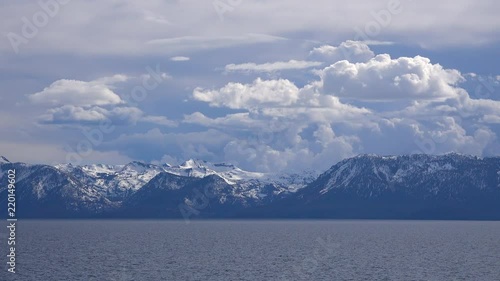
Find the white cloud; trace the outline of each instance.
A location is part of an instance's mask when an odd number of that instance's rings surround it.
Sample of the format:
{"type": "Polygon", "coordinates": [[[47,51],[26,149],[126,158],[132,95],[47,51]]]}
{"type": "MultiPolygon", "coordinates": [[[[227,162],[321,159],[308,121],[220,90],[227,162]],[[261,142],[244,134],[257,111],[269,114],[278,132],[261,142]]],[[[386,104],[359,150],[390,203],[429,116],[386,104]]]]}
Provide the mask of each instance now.
{"type": "Polygon", "coordinates": [[[107,85],[111,87],[115,84],[117,83],[124,82],[130,79],[131,78],[126,75],[121,74],[117,74],[112,76],[107,77],[103,77],[90,82],[90,83],[107,85]]]}
{"type": "Polygon", "coordinates": [[[167,80],[172,79],[172,76],[167,73],[163,72],[157,72],[159,73],[155,73],[154,76],[151,74],[150,73],[144,74],[141,75],[142,81],[144,81],[152,79],[158,80],[156,81],[167,80]],[[155,76],[157,77],[154,77],[155,76]]]}
{"type": "MultiPolygon", "coordinates": [[[[441,153],[453,151],[483,155],[498,154],[498,125],[500,118],[500,103],[490,100],[492,93],[482,99],[473,98],[465,90],[458,87],[466,76],[453,69],[446,69],[424,57],[392,58],[387,54],[375,56],[369,45],[385,45],[391,42],[371,40],[343,42],[337,46],[319,45],[338,40],[330,29],[321,40],[302,44],[302,36],[285,32],[262,32],[266,34],[292,34],[290,40],[268,35],[241,35],[251,32],[238,25],[251,19],[252,15],[246,16],[242,6],[229,16],[224,25],[203,26],[199,29],[191,29],[191,25],[176,25],[176,17],[148,15],[146,24],[165,25],[161,30],[143,28],[137,37],[110,38],[110,45],[96,47],[88,52],[107,53],[106,48],[115,48],[117,55],[146,53],[175,61],[186,61],[189,57],[170,57],[179,54],[191,55],[193,51],[206,50],[196,57],[201,71],[226,65],[226,72],[252,72],[258,75],[268,71],[280,78],[280,70],[316,68],[324,61],[326,68],[313,72],[320,75],[318,81],[306,75],[298,77],[289,72],[282,78],[248,80],[247,76],[231,82],[225,80],[238,75],[208,77],[201,73],[191,73],[194,77],[173,80],[174,87],[158,89],[160,93],[141,105],[141,109],[125,105],[115,92],[122,92],[117,84],[127,80],[129,76],[117,75],[88,82],[71,80],[59,80],[40,92],[30,96],[30,100],[36,105],[51,106],[40,122],[48,124],[85,125],[92,126],[106,119],[122,126],[148,122],[148,126],[130,126],[126,133],[101,145],[99,149],[112,151],[117,150],[134,159],[175,159],[200,158],[212,161],[225,161],[236,162],[246,169],[263,171],[315,169],[324,170],[337,161],[359,153],[404,154],[419,151],[425,153],[441,153]],[[206,103],[210,108],[188,101],[174,110],[173,115],[184,115],[180,125],[164,116],[148,115],[148,108],[168,112],[186,97],[170,96],[163,93],[183,92],[187,84],[193,100],[206,103]],[[248,61],[268,61],[269,63],[227,64],[250,49],[254,49],[259,58],[248,57],[248,61]],[[276,44],[268,49],[247,45],[260,42],[276,44]],[[312,45],[319,46],[308,54],[304,50],[312,45]],[[203,86],[192,90],[193,82],[203,86]],[[297,44],[297,49],[290,50],[292,44],[297,44]],[[205,64],[209,60],[217,66],[205,64]],[[233,19],[236,25],[227,24],[233,19]],[[166,25],[176,28],[169,31],[166,25]],[[290,57],[302,59],[290,61],[290,57]]],[[[385,30],[392,36],[379,36],[380,40],[397,39],[402,30],[392,29],[392,25],[385,30]]],[[[367,21],[356,20],[338,28],[339,34],[367,21]]],[[[285,30],[289,28],[273,21],[268,30],[285,30]]],[[[43,129],[55,131],[64,126],[37,126],[43,129]]],[[[265,9],[276,7],[273,11],[281,13],[275,3],[268,3],[265,9]]],[[[294,14],[305,21],[310,15],[294,14]]],[[[319,17],[314,25],[326,26],[319,17]]],[[[134,25],[123,33],[135,33],[134,25]]],[[[259,9],[255,3],[246,3],[253,9],[259,9]]],[[[378,10],[377,6],[371,2],[366,5],[378,10]]],[[[35,42],[43,42],[44,37],[40,36],[35,42]]],[[[136,78],[153,78],[147,74],[136,78]]],[[[158,74],[165,79],[168,73],[158,74]]],[[[294,2],[290,5],[307,5],[294,2]]],[[[496,84],[497,76],[491,76],[496,84]]]]}
{"type": "Polygon", "coordinates": [[[249,33],[249,34],[234,36],[188,36],[165,38],[151,40],[145,43],[148,45],[159,47],[164,50],[173,52],[176,51],[203,50],[232,47],[243,45],[262,43],[269,43],[287,39],[286,38],[264,34],[257,34],[249,33]]]}
{"type": "Polygon", "coordinates": [[[58,106],[64,105],[83,106],[102,105],[119,104],[124,102],[121,99],[112,89],[112,85],[116,83],[125,81],[128,77],[121,75],[118,75],[110,77],[106,77],[96,80],[88,82],[76,80],[61,79],[54,82],[52,84],[41,91],[29,96],[30,101],[37,104],[53,105],[58,106]]]}
{"type": "Polygon", "coordinates": [[[487,146],[490,145],[496,139],[496,135],[490,130],[486,128],[471,129],[467,130],[452,117],[444,116],[427,126],[421,126],[420,130],[418,134],[420,138],[428,141],[432,141],[434,148],[423,152],[433,154],[447,152],[457,152],[482,156],[487,146]]]}
{"type": "Polygon", "coordinates": [[[203,114],[204,113],[196,112],[191,114],[185,115],[183,121],[185,123],[197,124],[202,125],[207,127],[220,128],[226,128],[226,129],[231,127],[236,129],[240,128],[255,127],[259,126],[258,122],[250,118],[249,113],[243,113],[229,114],[223,117],[214,118],[210,118],[203,114]],[[245,124],[245,126],[241,127],[242,124],[245,124]]]}
{"type": "Polygon", "coordinates": [[[248,110],[248,112],[229,114],[222,117],[211,118],[199,112],[184,116],[184,122],[197,124],[209,128],[223,131],[230,135],[233,139],[225,145],[222,152],[224,157],[246,168],[267,171],[286,169],[299,170],[305,167],[322,169],[336,161],[348,156],[352,156],[360,141],[356,136],[350,134],[346,135],[335,135],[332,125],[346,126],[354,130],[360,127],[372,130],[374,125],[370,122],[370,111],[366,109],[343,104],[336,97],[322,94],[318,92],[317,85],[313,84],[300,89],[288,80],[274,80],[264,81],[257,79],[251,84],[229,83],[218,91],[198,92],[194,93],[196,99],[218,106],[248,110]],[[276,99],[270,100],[272,93],[276,99]]]}
{"type": "Polygon", "coordinates": [[[310,53],[310,57],[318,60],[322,60],[327,62],[332,63],[343,60],[347,60],[351,62],[365,62],[374,57],[376,55],[370,49],[366,43],[357,41],[351,41],[350,40],[341,43],[338,47],[328,45],[324,45],[313,49],[310,53]]]}
{"type": "Polygon", "coordinates": [[[333,118],[333,123],[340,114],[346,118],[363,115],[371,112],[364,108],[359,108],[346,104],[341,103],[337,97],[320,93],[319,85],[316,83],[309,84],[300,89],[292,82],[286,79],[272,80],[263,80],[258,77],[252,84],[230,83],[223,87],[217,90],[205,90],[198,88],[193,91],[193,98],[196,100],[206,102],[215,107],[225,107],[233,109],[247,109],[253,114],[257,113],[272,116],[289,116],[306,115],[312,118],[333,118]]]}
{"type": "Polygon", "coordinates": [[[298,88],[291,82],[285,79],[275,80],[262,80],[259,78],[251,84],[230,83],[218,90],[205,90],[200,88],[194,89],[193,96],[195,100],[207,102],[212,106],[221,107],[226,107],[234,109],[250,108],[257,107],[264,105],[283,106],[287,106],[295,103],[298,99],[298,88]]]}
{"type": "Polygon", "coordinates": [[[384,46],[393,45],[396,43],[391,41],[386,41],[370,40],[366,40],[364,41],[358,41],[361,43],[365,44],[369,46],[384,46]]]}
{"type": "Polygon", "coordinates": [[[40,122],[47,124],[98,124],[103,121],[107,120],[111,120],[113,123],[124,124],[136,123],[142,115],[142,113],[139,109],[132,107],[117,107],[110,110],[98,106],[88,107],[84,107],[69,105],[64,105],[64,106],[48,110],[48,112],[40,118],[40,122]]]}
{"type": "Polygon", "coordinates": [[[485,115],[482,119],[481,121],[486,123],[495,124],[500,124],[500,116],[496,115],[485,115]]]}
{"type": "Polygon", "coordinates": [[[403,100],[429,100],[443,99],[457,96],[457,90],[456,85],[464,80],[459,71],[451,69],[444,69],[440,64],[432,64],[428,58],[418,56],[414,58],[402,57],[393,60],[388,54],[381,54],[365,63],[351,63],[347,61],[340,61],[324,69],[321,74],[325,93],[334,95],[342,98],[372,101],[403,100]]]}
{"type": "Polygon", "coordinates": [[[189,61],[190,59],[190,57],[182,56],[174,56],[176,57],[171,57],[170,60],[173,61],[179,62],[184,61],[189,61]]]}
{"type": "Polygon", "coordinates": [[[322,62],[289,60],[291,61],[285,62],[278,62],[259,64],[252,63],[234,64],[230,64],[225,66],[225,72],[273,72],[283,70],[290,70],[305,69],[319,66],[323,64],[322,62]]]}
{"type": "Polygon", "coordinates": [[[321,81],[314,81],[300,88],[291,81],[282,79],[264,81],[259,78],[250,84],[230,83],[217,90],[196,89],[193,94],[196,100],[215,106],[246,111],[212,118],[201,112],[185,115],[183,122],[194,124],[226,132],[231,139],[219,153],[225,158],[237,163],[243,167],[262,171],[314,169],[324,170],[336,161],[359,153],[406,154],[415,152],[435,154],[457,152],[483,155],[494,152],[498,144],[497,134],[490,126],[500,120],[500,102],[482,99],[472,99],[465,90],[457,87],[464,79],[459,70],[445,69],[440,65],[431,63],[428,58],[420,57],[411,58],[403,57],[393,59],[388,55],[378,55],[363,62],[353,63],[343,59],[319,72],[321,81]],[[346,101],[361,102],[365,107],[356,106],[346,101]],[[383,104],[374,101],[385,101],[383,104]]]}
{"type": "MultiPolygon", "coordinates": [[[[73,1],[68,5],[60,5],[60,11],[56,17],[50,17],[48,25],[41,28],[36,39],[20,46],[20,51],[69,53],[138,55],[155,53],[163,54],[170,49],[143,45],[146,42],[163,38],[183,37],[188,34],[194,37],[210,37],[217,38],[232,37],[253,32],[263,34],[291,34],[298,31],[308,34],[314,34],[315,38],[307,38],[314,40],[329,38],[329,40],[342,40],[355,37],[354,27],[364,30],[368,23],[377,22],[373,15],[387,7],[387,0],[369,1],[356,0],[349,5],[340,0],[319,0],[312,4],[298,0],[278,0],[264,3],[258,2],[248,2],[233,9],[225,15],[226,21],[221,23],[211,1],[202,3],[196,0],[170,1],[149,0],[121,3],[118,8],[115,2],[99,1],[73,1]],[[95,17],[95,11],[99,11],[107,17],[95,17]],[[120,19],[120,24],[116,24],[116,19],[120,19]]],[[[499,3],[493,0],[474,1],[470,0],[456,0],[452,6],[445,2],[423,1],[401,1],[402,13],[392,16],[389,24],[382,27],[378,38],[400,38],[413,43],[429,46],[455,46],[485,44],[497,41],[499,30],[491,27],[500,25],[497,13],[499,3]]],[[[23,0],[13,2],[0,10],[0,16],[4,21],[0,28],[0,34],[6,34],[10,32],[22,33],[22,17],[31,18],[35,11],[42,11],[37,2],[23,0]]],[[[188,46],[193,50],[205,48],[204,42],[190,40],[188,46]]],[[[8,40],[1,40],[0,51],[11,51],[12,47],[8,40]]],[[[206,44],[213,46],[228,46],[213,41],[206,44]]]]}
{"type": "MultiPolygon", "coordinates": [[[[41,105],[51,107],[42,115],[38,119],[40,124],[89,125],[96,125],[106,120],[110,121],[115,125],[134,125],[139,122],[155,124],[161,126],[174,127],[178,124],[164,116],[150,116],[137,107],[126,106],[124,101],[114,92],[115,84],[127,81],[133,76],[119,75],[104,77],[89,82],[64,79],[56,81],[42,91],[28,96],[29,100],[36,105],[41,105]]],[[[140,78],[143,82],[152,79],[170,79],[171,77],[166,73],[157,71],[148,73],[134,78],[140,78]]]]}
{"type": "Polygon", "coordinates": [[[171,127],[175,127],[178,125],[177,122],[170,120],[167,117],[163,116],[144,116],[138,121],[156,124],[162,126],[171,127]]]}
{"type": "MultiPolygon", "coordinates": [[[[283,170],[294,171],[301,171],[305,169],[326,169],[332,163],[354,155],[355,148],[359,142],[358,138],[351,136],[343,136],[335,137],[333,132],[329,137],[328,142],[322,143],[320,139],[312,139],[301,137],[306,127],[299,126],[293,127],[284,132],[266,135],[256,134],[255,137],[251,136],[245,139],[236,139],[228,143],[224,148],[225,157],[232,160],[242,167],[255,169],[259,171],[279,171],[283,170]]],[[[322,129],[317,129],[314,134],[319,137],[322,129]]]]}
{"type": "Polygon", "coordinates": [[[177,126],[177,123],[163,116],[146,116],[140,109],[133,107],[116,107],[109,109],[97,106],[89,107],[83,107],[70,105],[66,105],[61,107],[55,108],[48,110],[46,114],[42,115],[39,119],[42,124],[52,124],[56,125],[60,124],[69,125],[97,125],[105,121],[109,121],[114,125],[134,125],[139,122],[144,122],[169,127],[173,127],[177,126]]]}

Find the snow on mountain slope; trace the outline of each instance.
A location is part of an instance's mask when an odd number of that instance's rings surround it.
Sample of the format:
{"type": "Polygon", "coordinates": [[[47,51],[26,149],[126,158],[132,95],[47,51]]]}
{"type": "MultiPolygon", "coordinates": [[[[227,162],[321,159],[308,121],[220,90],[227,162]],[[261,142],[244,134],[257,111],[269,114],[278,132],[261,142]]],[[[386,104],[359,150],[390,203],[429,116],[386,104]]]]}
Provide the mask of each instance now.
{"type": "Polygon", "coordinates": [[[230,196],[246,198],[261,199],[274,195],[286,194],[295,192],[314,180],[317,174],[313,172],[308,172],[301,174],[283,174],[261,173],[245,171],[231,164],[225,163],[212,163],[205,161],[191,159],[179,165],[172,165],[166,164],[160,165],[148,164],[135,161],[125,165],[105,165],[99,164],[79,166],[74,166],[70,164],[55,165],[57,169],[72,175],[85,184],[93,187],[111,200],[121,201],[141,188],[160,173],[164,172],[179,176],[197,178],[204,178],[211,175],[216,175],[233,187],[233,192],[223,196],[230,196]]]}
{"type": "Polygon", "coordinates": [[[164,171],[160,166],[138,162],[132,162],[126,165],[105,165],[99,164],[79,166],[74,166],[70,164],[55,165],[60,170],[66,172],[76,177],[83,183],[87,185],[93,186],[103,194],[112,200],[120,201],[124,197],[138,190],[158,174],[164,171]]]}
{"type": "Polygon", "coordinates": [[[165,165],[163,166],[166,172],[177,175],[201,178],[211,175],[217,175],[234,187],[232,196],[244,198],[262,199],[269,196],[292,193],[304,187],[315,179],[318,174],[312,171],[308,171],[301,174],[271,173],[262,173],[245,171],[231,164],[225,163],[219,163],[215,164],[202,160],[195,160],[191,159],[178,166],[165,165]]]}
{"type": "MultiPolygon", "coordinates": [[[[44,165],[31,165],[22,163],[0,162],[0,181],[4,182],[8,169],[16,169],[17,192],[18,200],[24,204],[23,212],[29,217],[117,216],[129,217],[147,210],[144,217],[179,217],[179,204],[192,205],[206,217],[247,216],[265,217],[364,218],[498,218],[500,197],[500,158],[481,158],[456,154],[438,156],[426,155],[383,156],[363,155],[341,161],[317,178],[314,171],[297,174],[257,173],[245,171],[226,163],[215,164],[198,160],[190,160],[180,165],[158,165],[134,162],[124,165],[92,165],[76,166],[68,164],[52,166],[44,165]]],[[[6,198],[6,184],[0,187],[0,197],[6,198]]]]}
{"type": "Polygon", "coordinates": [[[200,160],[196,160],[190,159],[182,164],[174,166],[168,165],[164,165],[165,171],[173,174],[182,176],[202,178],[211,175],[215,174],[226,180],[230,184],[243,180],[260,179],[265,178],[266,174],[253,172],[244,171],[237,167],[231,164],[223,163],[213,164],[206,161],[200,160]]]}
{"type": "MultiPolygon", "coordinates": [[[[403,189],[410,192],[417,187],[425,187],[425,192],[432,194],[449,192],[452,197],[461,192],[458,187],[465,189],[465,185],[472,186],[481,190],[488,187],[487,181],[498,160],[494,158],[487,158],[483,159],[476,157],[453,153],[444,155],[414,155],[391,157],[385,157],[370,155],[362,155],[339,162],[321,176],[319,194],[325,194],[334,189],[348,189],[353,190],[359,195],[369,197],[378,195],[389,189],[403,189]]],[[[420,188],[419,192],[424,192],[420,188]]]]}
{"type": "MultiPolygon", "coordinates": [[[[12,163],[0,163],[0,182],[4,182],[7,170],[15,170],[16,180],[16,199],[23,204],[24,208],[20,209],[20,214],[30,214],[30,216],[36,216],[45,212],[50,213],[55,217],[62,217],[68,214],[98,214],[117,206],[111,202],[92,186],[83,184],[74,176],[52,166],[46,165],[33,165],[22,163],[12,163]]],[[[0,194],[3,199],[7,191],[7,186],[3,184],[0,188],[0,194]]]]}

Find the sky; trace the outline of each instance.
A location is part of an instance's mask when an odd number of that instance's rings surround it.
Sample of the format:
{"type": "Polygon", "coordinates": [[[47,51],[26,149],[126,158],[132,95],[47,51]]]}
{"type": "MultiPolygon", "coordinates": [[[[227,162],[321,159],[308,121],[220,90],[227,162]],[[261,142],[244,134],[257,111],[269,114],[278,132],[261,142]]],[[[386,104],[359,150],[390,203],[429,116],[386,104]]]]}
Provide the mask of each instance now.
{"type": "Polygon", "coordinates": [[[11,160],[31,163],[120,164],[135,160],[156,163],[178,164],[188,159],[199,159],[215,162],[229,162],[251,171],[299,171],[307,169],[325,170],[340,160],[360,154],[398,155],[416,153],[439,154],[454,152],[486,157],[500,155],[500,2],[492,0],[429,1],[399,0],[354,1],[334,0],[301,1],[297,0],[151,0],[139,1],[20,0],[0,2],[0,153],[11,160]]]}

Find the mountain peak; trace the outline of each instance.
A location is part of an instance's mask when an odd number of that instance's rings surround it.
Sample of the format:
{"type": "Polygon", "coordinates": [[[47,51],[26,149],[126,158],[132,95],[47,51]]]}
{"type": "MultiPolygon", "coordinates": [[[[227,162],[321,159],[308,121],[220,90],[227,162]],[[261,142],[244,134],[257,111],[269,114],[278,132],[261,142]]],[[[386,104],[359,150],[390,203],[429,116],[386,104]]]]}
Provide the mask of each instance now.
{"type": "Polygon", "coordinates": [[[148,165],[144,162],[138,161],[133,161],[129,163],[129,165],[140,166],[144,166],[148,165]]]}
{"type": "Polygon", "coordinates": [[[240,169],[234,165],[230,163],[217,163],[212,165],[214,165],[214,167],[223,167],[235,169],[240,169]]]}
{"type": "Polygon", "coordinates": [[[144,162],[138,161],[133,161],[123,166],[123,169],[145,169],[151,166],[152,165],[144,162]]]}
{"type": "Polygon", "coordinates": [[[195,159],[189,159],[180,165],[181,168],[203,168],[207,162],[203,160],[195,159]]]}

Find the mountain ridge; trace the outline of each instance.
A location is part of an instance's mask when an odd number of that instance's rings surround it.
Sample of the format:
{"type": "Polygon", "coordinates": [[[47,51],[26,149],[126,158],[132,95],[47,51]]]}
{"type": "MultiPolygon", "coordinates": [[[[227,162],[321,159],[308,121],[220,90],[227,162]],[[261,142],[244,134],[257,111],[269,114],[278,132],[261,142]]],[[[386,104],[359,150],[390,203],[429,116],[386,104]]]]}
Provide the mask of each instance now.
{"type": "MultiPolygon", "coordinates": [[[[248,172],[228,163],[210,163],[206,161],[190,159],[179,165],[151,164],[135,161],[122,165],[106,165],[100,164],[77,166],[66,164],[52,166],[5,162],[0,162],[0,182],[4,177],[3,171],[10,168],[20,169],[17,175],[19,204],[30,203],[20,214],[29,217],[125,217],[148,218],[183,218],[181,209],[186,206],[194,210],[197,218],[354,218],[467,219],[500,219],[500,157],[480,157],[452,153],[443,155],[431,155],[419,154],[394,156],[360,155],[340,161],[318,176],[312,172],[301,174],[281,174],[248,172]]],[[[0,187],[0,195],[5,198],[6,187],[0,187]]]]}

